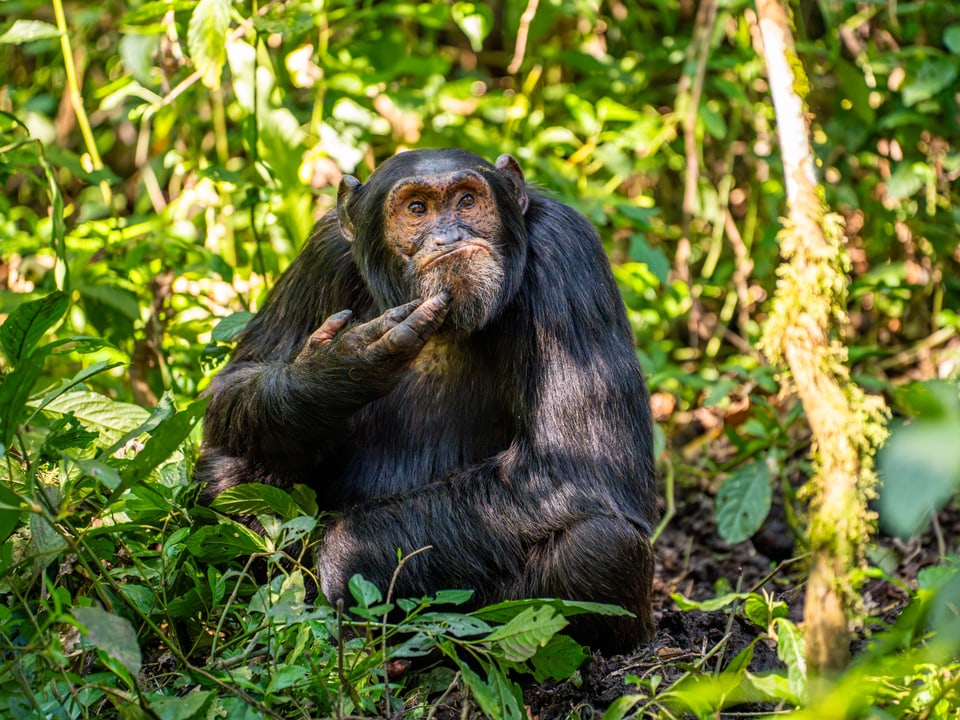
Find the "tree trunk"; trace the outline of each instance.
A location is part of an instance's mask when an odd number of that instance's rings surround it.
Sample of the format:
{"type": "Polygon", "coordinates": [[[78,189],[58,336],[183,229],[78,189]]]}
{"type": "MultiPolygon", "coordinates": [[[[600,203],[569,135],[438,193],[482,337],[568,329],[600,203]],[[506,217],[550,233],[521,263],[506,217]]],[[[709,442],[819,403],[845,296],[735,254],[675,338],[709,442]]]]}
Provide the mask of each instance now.
{"type": "Polygon", "coordinates": [[[772,363],[786,363],[812,431],[816,466],[808,487],[810,507],[809,540],[813,554],[804,610],[807,664],[814,674],[828,674],[845,668],[849,657],[848,617],[857,609],[859,599],[850,573],[860,560],[873,523],[866,504],[874,489],[873,453],[884,437],[885,408],[880,398],[868,397],[849,378],[846,347],[837,339],[846,323],[846,258],[842,250],[842,226],[839,217],[825,212],[815,174],[815,162],[809,139],[810,132],[803,102],[808,83],[795,49],[782,0],[756,0],[759,27],[775,113],[787,194],[787,217],[779,237],[782,256],[773,308],[760,343],[772,363]]]}

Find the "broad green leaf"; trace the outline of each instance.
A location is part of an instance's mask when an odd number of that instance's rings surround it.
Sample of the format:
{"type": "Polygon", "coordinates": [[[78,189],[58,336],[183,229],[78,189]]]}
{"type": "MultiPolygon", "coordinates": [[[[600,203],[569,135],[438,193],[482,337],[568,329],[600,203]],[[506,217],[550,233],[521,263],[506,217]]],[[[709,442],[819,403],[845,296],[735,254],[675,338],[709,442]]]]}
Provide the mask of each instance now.
{"type": "Polygon", "coordinates": [[[459,613],[433,612],[428,612],[417,616],[410,624],[401,626],[411,631],[420,630],[425,632],[440,633],[450,636],[459,637],[468,637],[485,635],[491,632],[491,625],[475,617],[459,613]]]}
{"type": "Polygon", "coordinates": [[[282,665],[278,671],[272,674],[269,684],[266,689],[267,694],[276,693],[296,685],[305,679],[307,675],[308,668],[302,665],[282,665]]]}
{"type": "Polygon", "coordinates": [[[67,547],[67,543],[53,525],[46,520],[44,516],[38,513],[30,513],[28,521],[30,532],[31,553],[35,556],[35,561],[44,567],[57,558],[59,552],[67,547]]]}
{"type": "Polygon", "coordinates": [[[901,163],[894,171],[887,183],[887,197],[893,201],[899,201],[913,196],[923,188],[925,180],[924,175],[930,175],[933,171],[923,163],[901,163]]]}
{"type": "Polygon", "coordinates": [[[149,702],[149,707],[157,716],[161,720],[198,720],[208,716],[208,710],[216,695],[213,691],[195,690],[182,697],[174,697],[151,695],[149,702]]]}
{"type": "Polygon", "coordinates": [[[93,645],[124,667],[135,680],[138,676],[141,668],[142,658],[135,630],[129,620],[121,617],[97,607],[74,607],[71,612],[78,622],[86,629],[88,638],[93,645]]]}
{"type": "Polygon", "coordinates": [[[543,646],[537,651],[530,661],[533,671],[534,677],[537,682],[543,682],[548,679],[563,680],[571,676],[583,663],[589,656],[584,647],[567,635],[555,635],[543,646]]]}
{"type": "Polygon", "coordinates": [[[119,485],[121,481],[121,477],[119,473],[116,469],[105,463],[94,460],[79,460],[78,465],[81,471],[87,476],[97,480],[110,490],[115,490],[119,485]]]}
{"type": "Polygon", "coordinates": [[[772,497],[770,468],[765,458],[761,458],[745,466],[739,468],[723,482],[716,496],[716,515],[718,532],[725,541],[731,544],[744,541],[758,531],[769,512],[772,497]]]}
{"type": "Polygon", "coordinates": [[[45,412],[65,415],[71,412],[86,428],[98,431],[101,437],[101,444],[105,446],[113,444],[128,431],[141,425],[148,417],[147,411],[137,405],[116,401],[102,394],[85,390],[77,390],[60,395],[51,400],[44,408],[45,412]]]}
{"type": "Polygon", "coordinates": [[[358,574],[356,574],[349,579],[349,589],[354,598],[362,608],[368,608],[379,603],[383,600],[383,596],[378,587],[358,574]]]}
{"type": "Polygon", "coordinates": [[[438,591],[434,597],[433,602],[436,604],[445,604],[460,605],[470,600],[474,594],[474,590],[464,589],[447,589],[438,591]]]}
{"type": "Polygon", "coordinates": [[[917,419],[910,424],[895,427],[878,457],[878,467],[882,482],[879,503],[881,524],[898,535],[909,536],[920,530],[934,512],[955,495],[960,485],[960,420],[953,415],[931,420],[917,419]]]}
{"type": "Polygon", "coordinates": [[[953,57],[947,56],[943,57],[932,58],[924,62],[915,73],[910,74],[901,89],[904,104],[908,107],[929,99],[941,91],[952,86],[957,77],[960,66],[960,59],[953,57]]]}
{"type": "Polygon", "coordinates": [[[191,554],[204,561],[222,561],[259,552],[266,552],[270,550],[265,539],[253,531],[239,523],[227,522],[221,525],[200,527],[183,542],[191,554]]]}
{"type": "Polygon", "coordinates": [[[259,483],[245,483],[222,492],[211,504],[213,508],[226,514],[235,515],[257,515],[263,513],[274,513],[286,519],[298,517],[301,513],[300,509],[287,493],[280,488],[259,483]]]}
{"type": "Polygon", "coordinates": [[[485,642],[495,642],[499,644],[505,659],[511,662],[521,662],[529,659],[557,633],[567,625],[568,621],[552,607],[546,605],[525,610],[502,627],[497,628],[484,639],[485,642]]]}
{"type": "Polygon", "coordinates": [[[807,692],[807,675],[805,653],[805,642],[801,631],[791,621],[781,617],[777,622],[777,654],[779,659],[784,662],[787,667],[789,685],[796,702],[801,703],[805,701],[807,692]]]}
{"type": "Polygon", "coordinates": [[[535,609],[545,605],[549,606],[566,617],[588,613],[592,613],[609,616],[632,616],[631,612],[619,606],[595,602],[532,598],[533,599],[510,600],[490,605],[472,612],[471,615],[493,623],[505,623],[518,616],[523,612],[531,608],[535,609]]]}
{"type": "Polygon", "coordinates": [[[622,720],[638,705],[648,699],[645,695],[623,695],[615,700],[604,712],[601,720],[622,720]]]}
{"type": "Polygon", "coordinates": [[[113,285],[97,285],[85,284],[76,286],[77,291],[84,297],[102,304],[111,309],[117,311],[133,322],[140,320],[140,310],[138,300],[135,293],[124,288],[113,285]]]}
{"type": "Polygon", "coordinates": [[[960,24],[955,24],[945,28],[943,35],[943,44],[954,54],[960,55],[960,24]]]}
{"type": "Polygon", "coordinates": [[[636,233],[631,237],[629,254],[632,261],[646,264],[650,271],[655,275],[661,286],[666,287],[669,283],[669,275],[671,268],[670,261],[662,249],[658,247],[652,247],[647,243],[644,234],[636,233]]]}
{"type": "Polygon", "coordinates": [[[21,44],[37,40],[59,37],[61,33],[56,26],[49,23],[37,20],[19,19],[0,37],[0,44],[21,44]]]}
{"type": "Polygon", "coordinates": [[[151,433],[157,427],[176,413],[176,409],[172,394],[167,390],[158,402],[156,407],[151,411],[149,417],[138,425],[129,430],[102,453],[99,458],[103,459],[114,454],[132,440],[145,433],[151,433]]]}
{"type": "Polygon", "coordinates": [[[57,386],[45,394],[37,406],[35,412],[41,411],[56,399],[87,380],[96,375],[122,365],[123,364],[118,362],[112,363],[105,361],[99,361],[82,369],[70,379],[65,379],[57,386]]]}
{"type": "Polygon", "coordinates": [[[63,293],[56,291],[42,298],[22,304],[12,312],[0,328],[0,342],[7,356],[15,366],[32,353],[40,339],[50,329],[62,318],[69,305],[69,298],[63,293]]]}
{"type": "Polygon", "coordinates": [[[228,343],[233,341],[242,330],[243,330],[253,317],[253,313],[246,311],[240,311],[232,314],[219,321],[212,331],[211,336],[212,341],[228,343]]]}
{"type": "Polygon", "coordinates": [[[766,629],[775,618],[786,617],[789,612],[787,605],[781,601],[768,601],[765,597],[755,594],[751,594],[746,600],[744,608],[744,614],[749,620],[759,627],[766,629]]]}
{"type": "Polygon", "coordinates": [[[226,60],[226,35],[230,25],[231,0],[199,0],[190,18],[187,35],[187,43],[190,56],[196,68],[201,73],[202,84],[214,90],[219,87],[222,70],[226,60]]]}

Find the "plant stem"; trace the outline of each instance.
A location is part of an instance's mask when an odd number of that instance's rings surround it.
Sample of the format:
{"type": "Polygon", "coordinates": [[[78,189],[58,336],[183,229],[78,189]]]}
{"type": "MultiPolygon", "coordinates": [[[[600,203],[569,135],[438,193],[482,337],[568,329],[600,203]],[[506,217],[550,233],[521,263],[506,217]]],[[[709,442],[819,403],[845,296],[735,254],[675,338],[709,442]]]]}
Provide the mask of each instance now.
{"type": "MultiPolygon", "coordinates": [[[[60,39],[68,88],[68,95],[78,123],[94,171],[103,170],[103,165],[83,102],[77,76],[72,47],[70,41],[62,0],[52,0],[57,27],[60,33],[60,39]]],[[[112,208],[112,192],[106,180],[100,182],[100,190],[104,201],[108,208],[112,208]]]]}

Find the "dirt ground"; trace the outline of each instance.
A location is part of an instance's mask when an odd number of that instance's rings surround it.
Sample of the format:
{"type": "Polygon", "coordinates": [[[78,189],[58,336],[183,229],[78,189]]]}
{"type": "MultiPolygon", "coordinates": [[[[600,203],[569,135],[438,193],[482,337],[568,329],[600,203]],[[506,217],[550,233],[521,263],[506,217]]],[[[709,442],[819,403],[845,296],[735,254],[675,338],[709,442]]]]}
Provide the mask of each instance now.
{"type": "MultiPolygon", "coordinates": [[[[789,606],[792,621],[802,623],[805,569],[800,548],[795,550],[792,535],[783,518],[782,508],[775,508],[764,528],[751,540],[730,546],[718,537],[713,519],[713,498],[705,491],[678,490],[676,515],[655,544],[658,559],[653,601],[659,629],[654,642],[630,655],[606,658],[598,655],[581,671],[578,682],[548,683],[528,687],[524,694],[531,720],[600,717],[607,706],[622,695],[646,692],[635,684],[625,684],[626,675],[644,678],[659,674],[665,687],[688,669],[701,663],[709,671],[723,666],[762,632],[739,613],[732,617],[728,612],[679,611],[670,596],[674,592],[699,601],[714,597],[724,590],[759,591],[762,587],[789,606]]],[[[941,513],[937,524],[919,538],[906,543],[881,534],[869,557],[912,588],[919,569],[936,562],[944,549],[943,538],[960,538],[960,511],[950,508],[941,513]]],[[[876,579],[863,588],[863,606],[872,618],[889,621],[896,617],[908,599],[906,592],[893,583],[876,579]]],[[[750,670],[760,672],[782,668],[774,646],[765,640],[756,644],[750,670]]],[[[864,640],[854,640],[853,653],[864,640]]],[[[743,710],[775,710],[771,708],[739,708],[743,710]]]]}

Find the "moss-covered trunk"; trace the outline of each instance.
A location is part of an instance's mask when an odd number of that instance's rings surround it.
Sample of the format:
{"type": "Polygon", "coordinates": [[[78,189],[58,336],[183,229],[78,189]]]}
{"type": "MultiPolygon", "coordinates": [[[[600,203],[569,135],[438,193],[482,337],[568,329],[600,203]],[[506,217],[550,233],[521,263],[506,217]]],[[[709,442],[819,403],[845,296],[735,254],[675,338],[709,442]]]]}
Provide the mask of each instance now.
{"type": "Polygon", "coordinates": [[[826,212],[817,180],[803,100],[808,82],[795,50],[786,13],[780,0],[757,0],[756,5],[784,168],[788,211],[780,237],[782,259],[772,312],[763,332],[762,347],[772,363],[786,364],[812,430],[816,469],[808,485],[810,506],[809,540],[813,554],[805,604],[806,652],[809,669],[818,675],[841,669],[847,664],[849,648],[848,618],[858,603],[850,572],[859,562],[872,525],[866,503],[873,490],[872,454],[883,437],[884,406],[879,398],[869,397],[849,378],[846,349],[840,338],[846,322],[846,257],[842,250],[842,227],[838,217],[826,212]]]}

